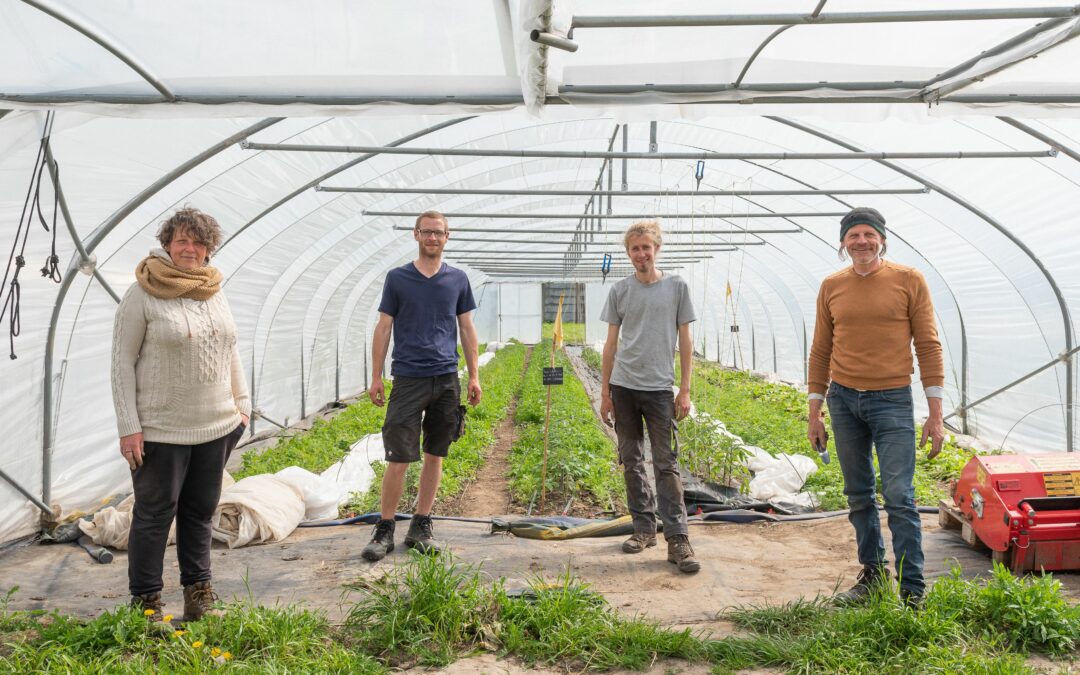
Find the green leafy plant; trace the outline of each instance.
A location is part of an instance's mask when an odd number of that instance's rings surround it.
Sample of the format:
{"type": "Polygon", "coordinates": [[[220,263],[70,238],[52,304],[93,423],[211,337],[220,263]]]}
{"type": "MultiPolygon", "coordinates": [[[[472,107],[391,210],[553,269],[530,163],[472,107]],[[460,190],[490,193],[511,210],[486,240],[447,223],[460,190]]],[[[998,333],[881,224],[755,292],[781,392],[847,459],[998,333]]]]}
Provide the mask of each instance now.
{"type": "MultiPolygon", "coordinates": [[[[617,455],[614,444],[601,428],[592,408],[592,403],[564,353],[560,350],[556,355],[556,366],[563,366],[564,384],[552,387],[545,492],[555,503],[567,503],[569,499],[587,500],[604,507],[624,500],[625,489],[621,475],[617,471],[617,455]]],[[[543,341],[534,350],[515,415],[517,426],[510,454],[510,492],[514,501],[523,507],[531,503],[541,494],[541,477],[543,473],[544,427],[548,388],[542,384],[542,369],[550,364],[551,341],[543,341]]]]}
{"type": "Polygon", "coordinates": [[[742,493],[746,492],[752,476],[745,464],[751,455],[744,445],[729,436],[722,434],[716,425],[716,420],[706,413],[699,413],[694,417],[688,417],[679,423],[679,450],[681,462],[684,468],[692,474],[702,479],[737,489],[742,493]]]}

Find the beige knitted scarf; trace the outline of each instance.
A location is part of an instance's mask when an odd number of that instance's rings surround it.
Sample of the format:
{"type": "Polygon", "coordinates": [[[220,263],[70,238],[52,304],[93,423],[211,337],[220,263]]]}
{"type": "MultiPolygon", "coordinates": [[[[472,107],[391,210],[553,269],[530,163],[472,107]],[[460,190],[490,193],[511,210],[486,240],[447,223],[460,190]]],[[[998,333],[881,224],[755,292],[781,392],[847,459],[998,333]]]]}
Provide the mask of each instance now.
{"type": "Polygon", "coordinates": [[[150,255],[140,262],[135,273],[139,284],[151,296],[161,299],[170,299],[180,297],[203,301],[208,300],[221,289],[222,274],[214,267],[206,266],[191,270],[180,269],[158,256],[150,255]]]}

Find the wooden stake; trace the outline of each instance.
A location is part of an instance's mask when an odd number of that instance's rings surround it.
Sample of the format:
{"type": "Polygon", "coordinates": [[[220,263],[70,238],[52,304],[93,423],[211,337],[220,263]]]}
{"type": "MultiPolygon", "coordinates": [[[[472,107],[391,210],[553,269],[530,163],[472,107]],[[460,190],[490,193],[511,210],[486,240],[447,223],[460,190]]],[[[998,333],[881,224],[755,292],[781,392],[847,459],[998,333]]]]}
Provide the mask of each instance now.
{"type": "MultiPolygon", "coordinates": [[[[547,385],[547,395],[544,434],[544,443],[542,460],[541,483],[540,512],[544,511],[546,495],[546,471],[548,456],[550,421],[552,385],[547,385]]],[[[552,349],[550,357],[550,367],[555,367],[555,341],[553,338],[552,345],[552,349]]]]}

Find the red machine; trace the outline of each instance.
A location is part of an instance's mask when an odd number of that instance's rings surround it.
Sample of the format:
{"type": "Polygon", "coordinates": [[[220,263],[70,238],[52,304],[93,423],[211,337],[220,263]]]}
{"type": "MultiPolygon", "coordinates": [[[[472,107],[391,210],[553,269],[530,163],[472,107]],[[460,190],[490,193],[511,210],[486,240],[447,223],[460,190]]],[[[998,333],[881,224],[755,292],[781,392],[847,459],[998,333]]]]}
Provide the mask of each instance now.
{"type": "Polygon", "coordinates": [[[1035,455],[976,456],[972,458],[962,471],[953,493],[954,506],[942,503],[940,510],[942,525],[961,525],[963,539],[975,546],[980,542],[991,549],[993,559],[1004,564],[1017,574],[1029,571],[1080,570],[1080,454],[1054,453],[1035,455]]]}

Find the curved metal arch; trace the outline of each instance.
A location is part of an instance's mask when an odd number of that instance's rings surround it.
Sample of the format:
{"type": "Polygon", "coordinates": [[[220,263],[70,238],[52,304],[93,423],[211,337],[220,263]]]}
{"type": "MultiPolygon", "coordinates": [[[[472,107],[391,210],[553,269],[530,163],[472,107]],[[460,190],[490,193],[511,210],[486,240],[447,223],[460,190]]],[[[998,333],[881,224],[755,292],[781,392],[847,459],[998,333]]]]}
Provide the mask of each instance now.
{"type": "Polygon", "coordinates": [[[116,57],[135,72],[145,81],[161,94],[162,98],[167,102],[176,102],[177,96],[145,67],[139,61],[136,57],[97,30],[44,0],[22,0],[25,4],[29,5],[67,25],[94,42],[116,57]]]}
{"type": "MultiPolygon", "coordinates": [[[[946,188],[888,160],[875,160],[875,161],[940,193],[985,222],[1004,236],[1023,252],[1042,274],[1053,292],[1061,313],[1064,327],[1065,347],[1066,352],[1072,349],[1074,342],[1073,325],[1069,308],[1055,279],[1039,258],[1027,245],[1004,226],[991,216],[946,188]]],[[[1066,361],[1066,444],[1068,453],[1073,451],[1074,408],[1073,403],[1074,376],[1072,361],[1066,361]]],[[[767,116],[766,118],[805,132],[851,150],[855,151],[856,147],[827,133],[785,118],[774,116],[767,116]]]]}
{"type": "MultiPolygon", "coordinates": [[[[141,191],[116,211],[88,236],[84,243],[85,250],[88,256],[123,219],[155,194],[178,178],[205,161],[240,141],[280,121],[284,118],[267,118],[218,142],[175,168],[141,191]]],[[[54,302],[46,343],[43,371],[43,447],[42,501],[48,504],[51,498],[51,466],[53,443],[52,430],[53,406],[52,401],[53,355],[60,312],[81,258],[80,253],[74,253],[54,302]]]]}

